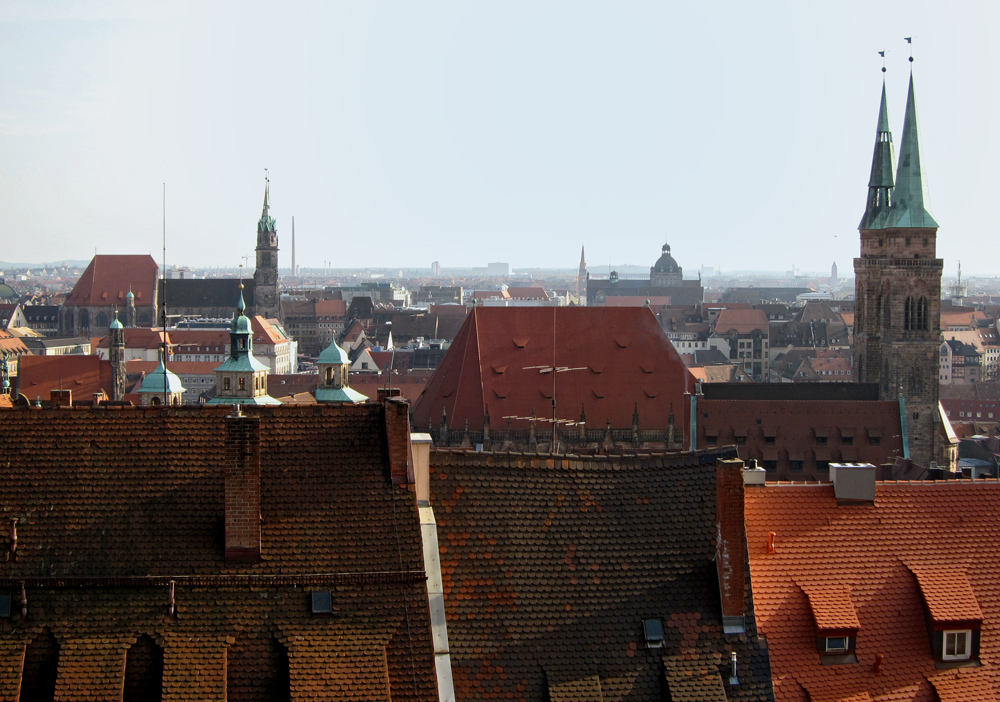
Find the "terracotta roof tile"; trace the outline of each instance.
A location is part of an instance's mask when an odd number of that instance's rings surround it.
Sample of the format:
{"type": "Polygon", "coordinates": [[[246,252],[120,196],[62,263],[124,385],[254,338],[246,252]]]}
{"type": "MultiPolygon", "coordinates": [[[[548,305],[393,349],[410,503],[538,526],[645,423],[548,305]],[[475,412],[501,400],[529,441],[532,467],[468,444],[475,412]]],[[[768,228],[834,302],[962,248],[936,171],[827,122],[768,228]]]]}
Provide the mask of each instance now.
{"type": "Polygon", "coordinates": [[[807,595],[817,630],[856,629],[860,627],[855,608],[851,600],[850,587],[824,583],[807,582],[799,584],[807,595]]]}
{"type": "Polygon", "coordinates": [[[935,622],[982,621],[983,615],[968,577],[962,567],[927,567],[915,566],[910,568],[916,577],[926,605],[935,622]]]}
{"type": "Polygon", "coordinates": [[[135,304],[139,306],[154,305],[154,289],[159,269],[154,259],[148,255],[95,255],[64,302],[64,306],[95,306],[124,308],[127,294],[131,288],[135,296],[135,304]]]}

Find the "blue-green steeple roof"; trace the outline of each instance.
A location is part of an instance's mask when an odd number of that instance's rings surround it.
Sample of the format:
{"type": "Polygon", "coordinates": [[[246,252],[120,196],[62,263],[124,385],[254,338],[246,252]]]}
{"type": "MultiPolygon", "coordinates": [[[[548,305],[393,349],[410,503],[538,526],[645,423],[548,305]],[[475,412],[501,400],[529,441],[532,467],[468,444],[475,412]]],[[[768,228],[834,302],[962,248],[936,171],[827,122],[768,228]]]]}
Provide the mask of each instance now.
{"type": "Polygon", "coordinates": [[[245,314],[246,307],[243,295],[243,284],[241,283],[239,288],[240,292],[236,312],[230,327],[230,355],[223,364],[214,370],[219,371],[255,371],[268,370],[268,366],[258,361],[252,354],[252,343],[253,333],[250,319],[245,314]]]}
{"type": "Polygon", "coordinates": [[[119,321],[118,316],[116,310],[114,319],[111,323],[109,327],[112,330],[119,330],[124,329],[123,324],[119,321]]]}
{"type": "Polygon", "coordinates": [[[938,228],[938,224],[927,210],[927,195],[921,168],[913,77],[911,72],[896,176],[892,212],[886,227],[911,228],[938,228]]]}
{"type": "Polygon", "coordinates": [[[276,222],[274,218],[269,215],[269,183],[267,183],[265,189],[265,193],[261,218],[258,224],[258,232],[276,232],[276,222]]]}
{"type": "Polygon", "coordinates": [[[893,149],[892,138],[889,126],[885,84],[883,79],[881,98],[870,178],[868,188],[868,195],[865,212],[858,229],[881,229],[885,227],[889,217],[894,182],[893,177],[893,149]]]}

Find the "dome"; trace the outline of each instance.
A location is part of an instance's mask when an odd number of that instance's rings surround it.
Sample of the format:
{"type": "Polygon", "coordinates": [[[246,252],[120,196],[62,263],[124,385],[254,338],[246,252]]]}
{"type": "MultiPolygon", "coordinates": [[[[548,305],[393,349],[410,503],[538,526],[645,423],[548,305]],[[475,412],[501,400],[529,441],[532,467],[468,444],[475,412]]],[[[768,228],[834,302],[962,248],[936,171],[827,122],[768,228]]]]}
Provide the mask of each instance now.
{"type": "Polygon", "coordinates": [[[146,376],[142,383],[139,393],[170,394],[179,393],[183,393],[185,390],[179,377],[175,374],[167,369],[161,361],[156,370],[146,376]]]}
{"type": "Polygon", "coordinates": [[[338,364],[343,365],[349,363],[349,358],[347,353],[334,341],[320,354],[316,364],[338,364]]]}
{"type": "Polygon", "coordinates": [[[126,295],[126,298],[130,300],[134,299],[135,297],[134,293],[132,292],[131,287],[129,291],[126,295]]]}
{"type": "Polygon", "coordinates": [[[653,272],[660,273],[678,273],[682,271],[670,253],[670,245],[664,244],[662,248],[662,253],[653,267],[653,272]]]}
{"type": "Polygon", "coordinates": [[[124,329],[124,327],[117,317],[117,314],[114,319],[111,323],[109,327],[112,330],[119,330],[124,329]]]}
{"type": "Polygon", "coordinates": [[[251,334],[252,332],[251,323],[249,318],[242,314],[235,318],[230,332],[244,334],[251,334]]]}

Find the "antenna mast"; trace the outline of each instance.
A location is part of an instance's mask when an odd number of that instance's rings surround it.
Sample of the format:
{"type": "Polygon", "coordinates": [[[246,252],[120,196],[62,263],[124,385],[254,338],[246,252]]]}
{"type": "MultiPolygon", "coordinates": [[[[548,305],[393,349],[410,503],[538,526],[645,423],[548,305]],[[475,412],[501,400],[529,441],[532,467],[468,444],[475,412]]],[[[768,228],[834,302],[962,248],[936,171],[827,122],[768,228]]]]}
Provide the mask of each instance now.
{"type": "Polygon", "coordinates": [[[169,406],[167,364],[167,355],[166,326],[167,322],[166,293],[165,259],[166,241],[165,216],[165,181],[163,187],[162,212],[163,217],[162,228],[162,246],[161,263],[162,267],[161,274],[162,285],[161,330],[162,335],[161,342],[161,362],[163,369],[164,396],[163,399],[165,406],[169,406]]]}

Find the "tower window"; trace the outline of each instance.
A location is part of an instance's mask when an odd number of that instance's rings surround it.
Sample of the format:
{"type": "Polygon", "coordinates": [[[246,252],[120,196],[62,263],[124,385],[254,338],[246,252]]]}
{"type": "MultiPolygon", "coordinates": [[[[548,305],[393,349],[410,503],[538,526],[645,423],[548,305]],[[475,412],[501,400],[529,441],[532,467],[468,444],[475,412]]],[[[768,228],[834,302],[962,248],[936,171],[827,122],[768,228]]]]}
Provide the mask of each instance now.
{"type": "Polygon", "coordinates": [[[246,388],[245,378],[241,377],[238,380],[239,390],[245,390],[246,388]]]}
{"type": "Polygon", "coordinates": [[[223,379],[223,386],[224,390],[230,390],[231,388],[231,378],[227,377],[223,379]]]}
{"type": "Polygon", "coordinates": [[[905,237],[905,245],[908,246],[911,244],[911,238],[909,237],[905,237]]]}

